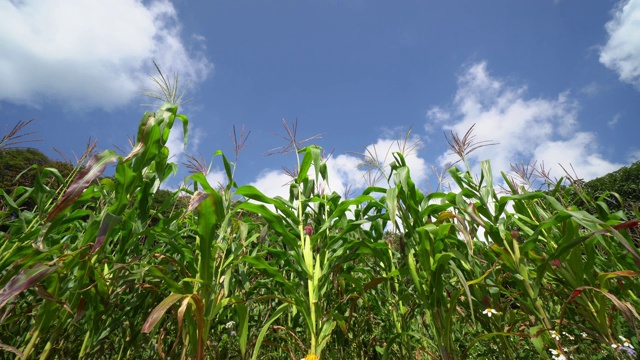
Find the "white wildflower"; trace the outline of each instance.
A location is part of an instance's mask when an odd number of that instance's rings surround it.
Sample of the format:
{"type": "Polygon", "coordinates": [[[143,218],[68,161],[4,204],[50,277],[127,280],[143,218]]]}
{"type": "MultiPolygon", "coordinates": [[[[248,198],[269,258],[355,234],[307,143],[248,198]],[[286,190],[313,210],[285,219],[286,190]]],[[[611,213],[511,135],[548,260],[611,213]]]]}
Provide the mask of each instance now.
{"type": "Polygon", "coordinates": [[[492,314],[496,314],[497,312],[496,310],[491,308],[488,308],[483,311],[483,314],[485,314],[489,317],[493,316],[492,315],[492,314]]]}
{"type": "Polygon", "coordinates": [[[626,347],[633,349],[634,349],[632,345],[630,340],[622,336],[619,336],[619,338],[623,341],[623,345],[626,347]]]}

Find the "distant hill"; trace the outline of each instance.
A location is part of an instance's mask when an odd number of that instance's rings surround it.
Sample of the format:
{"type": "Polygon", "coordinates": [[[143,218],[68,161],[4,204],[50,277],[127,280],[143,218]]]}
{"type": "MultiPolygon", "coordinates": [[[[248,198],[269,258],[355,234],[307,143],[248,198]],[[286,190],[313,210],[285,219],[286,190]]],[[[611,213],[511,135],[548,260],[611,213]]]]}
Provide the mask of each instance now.
{"type": "MultiPolygon", "coordinates": [[[[36,176],[38,170],[47,167],[57,169],[63,178],[67,179],[74,172],[74,165],[68,162],[63,161],[53,160],[37,149],[24,147],[26,148],[8,148],[0,149],[0,188],[10,195],[20,186],[29,187],[34,187],[36,176]],[[37,165],[37,169],[32,166],[37,165]]],[[[173,192],[166,190],[158,190],[155,195],[153,200],[149,206],[153,209],[160,208],[162,204],[170,198],[173,192]]],[[[178,208],[185,209],[188,205],[188,198],[180,195],[176,203],[178,208]]],[[[60,186],[52,177],[45,182],[48,187],[56,188],[60,186]]],[[[172,207],[160,212],[165,218],[173,211],[172,207]]],[[[25,208],[33,208],[35,203],[28,201],[22,206],[25,208]]],[[[0,198],[0,206],[4,200],[0,198]]]]}
{"type": "Polygon", "coordinates": [[[13,192],[16,187],[20,186],[33,187],[37,170],[32,166],[36,164],[39,168],[48,167],[57,169],[64,178],[68,177],[73,171],[74,166],[67,162],[53,160],[49,158],[39,150],[32,148],[5,148],[0,150],[0,188],[9,194],[13,192]]]}
{"type": "Polygon", "coordinates": [[[584,188],[594,199],[608,192],[613,192],[619,194],[625,204],[620,204],[618,200],[613,196],[607,196],[607,203],[612,209],[616,209],[623,205],[625,210],[629,211],[640,206],[640,161],[638,161],[627,167],[623,167],[613,172],[585,183],[584,188]]]}

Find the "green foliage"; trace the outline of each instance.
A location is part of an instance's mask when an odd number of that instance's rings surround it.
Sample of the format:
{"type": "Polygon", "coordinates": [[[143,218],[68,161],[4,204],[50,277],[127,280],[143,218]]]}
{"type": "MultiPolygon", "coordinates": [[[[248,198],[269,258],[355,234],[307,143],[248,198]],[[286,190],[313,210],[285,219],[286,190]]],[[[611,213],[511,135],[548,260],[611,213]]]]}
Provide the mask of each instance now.
{"type": "MultiPolygon", "coordinates": [[[[47,173],[52,174],[40,181],[41,186],[54,189],[60,189],[70,177],[74,175],[75,169],[71,164],[59,161],[53,161],[37,149],[29,148],[0,148],[0,187],[6,194],[15,194],[19,189],[32,188],[38,183],[37,178],[47,173]],[[50,169],[45,172],[44,169],[50,169]]],[[[22,204],[22,208],[33,211],[37,205],[35,200],[31,199],[27,199],[22,204]]],[[[0,199],[0,211],[5,211],[4,199],[0,199]]]]}
{"type": "Polygon", "coordinates": [[[610,208],[614,209],[618,209],[623,206],[627,209],[637,208],[640,204],[640,160],[627,167],[623,167],[613,172],[596,179],[590,180],[584,184],[584,189],[591,194],[594,199],[604,195],[610,208]],[[612,195],[612,192],[619,195],[624,204],[620,204],[620,199],[612,195]]]}
{"type": "MultiPolygon", "coordinates": [[[[174,170],[166,144],[175,119],[188,123],[175,104],[165,103],[154,113],[146,112],[140,121],[134,149],[124,158],[107,149],[67,176],[45,163],[33,169],[31,182],[0,190],[4,202],[0,223],[0,352],[23,359],[148,359],[301,359],[484,359],[559,358],[555,351],[579,358],[625,359],[631,344],[638,349],[638,298],[640,253],[629,232],[639,222],[575,187],[554,186],[543,192],[525,192],[504,177],[511,195],[498,195],[489,162],[483,162],[479,180],[467,169],[451,168],[449,174],[460,191],[424,193],[414,183],[403,153],[394,153],[384,186],[372,186],[350,199],[328,191],[328,168],[320,146],[304,146],[295,137],[296,129],[285,125],[290,142],[280,152],[294,154],[296,163],[287,198],[267,196],[255,187],[235,184],[235,165],[221,151],[215,154],[228,178],[223,188],[214,188],[207,182],[206,167],[188,176],[185,188],[163,192],[159,187],[174,170]],[[575,195],[597,210],[589,213],[575,206],[575,195]],[[114,177],[101,177],[107,165],[116,164],[114,177]]],[[[478,147],[470,132],[451,141],[462,158],[478,147]]]]}
{"type": "Polygon", "coordinates": [[[52,162],[49,158],[37,149],[29,148],[7,148],[5,149],[0,149],[0,188],[4,190],[8,193],[12,193],[18,184],[29,187],[33,187],[35,180],[35,175],[37,171],[37,167],[51,166],[52,162]],[[35,164],[36,168],[32,168],[35,164]]]}
{"type": "MultiPolygon", "coordinates": [[[[33,188],[35,183],[36,174],[44,168],[55,169],[65,181],[59,181],[53,177],[45,180],[45,185],[54,189],[58,189],[81,169],[65,161],[52,160],[40,151],[33,148],[6,148],[0,150],[0,188],[8,194],[12,194],[18,187],[33,188]]],[[[153,194],[149,207],[156,211],[152,221],[156,223],[159,219],[166,218],[177,209],[187,209],[189,198],[185,196],[176,196],[175,192],[162,189],[153,194]]],[[[35,205],[31,200],[24,203],[26,209],[33,210],[35,205]]],[[[114,178],[100,177],[110,182],[114,178]]],[[[0,204],[4,203],[4,199],[0,199],[0,204]]]]}

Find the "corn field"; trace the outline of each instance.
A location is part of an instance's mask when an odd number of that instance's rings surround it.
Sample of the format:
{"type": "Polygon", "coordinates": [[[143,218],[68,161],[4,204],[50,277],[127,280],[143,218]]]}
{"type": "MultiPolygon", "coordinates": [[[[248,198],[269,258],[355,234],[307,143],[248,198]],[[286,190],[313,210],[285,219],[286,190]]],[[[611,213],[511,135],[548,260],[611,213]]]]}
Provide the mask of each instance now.
{"type": "MultiPolygon", "coordinates": [[[[193,166],[183,185],[157,209],[150,208],[150,199],[178,166],[170,161],[167,141],[175,120],[183,122],[186,145],[188,120],[174,103],[166,102],[155,111],[143,114],[131,152],[122,156],[109,149],[94,156],[65,179],[54,168],[39,168],[33,188],[21,186],[10,193],[0,190],[0,359],[289,359],[637,359],[640,258],[639,240],[628,232],[638,226],[638,220],[608,206],[603,198],[591,198],[570,178],[544,182],[544,190],[536,191],[504,174],[495,180],[489,161],[482,162],[480,173],[474,176],[465,156],[479,146],[468,133],[462,138],[453,133],[449,144],[462,160],[447,171],[455,191],[425,192],[417,187],[402,152],[394,153],[392,165],[374,170],[381,181],[348,198],[328,190],[328,168],[321,144],[304,144],[293,136],[280,150],[296,162],[286,197],[269,197],[253,186],[236,184],[234,177],[236,163],[217,151],[215,159],[228,177],[222,186],[208,183],[205,166],[193,166]],[[115,168],[113,177],[102,176],[108,166],[115,168]],[[595,210],[588,212],[575,206],[582,203],[595,210]]],[[[296,134],[285,124],[288,135],[296,134]]]]}

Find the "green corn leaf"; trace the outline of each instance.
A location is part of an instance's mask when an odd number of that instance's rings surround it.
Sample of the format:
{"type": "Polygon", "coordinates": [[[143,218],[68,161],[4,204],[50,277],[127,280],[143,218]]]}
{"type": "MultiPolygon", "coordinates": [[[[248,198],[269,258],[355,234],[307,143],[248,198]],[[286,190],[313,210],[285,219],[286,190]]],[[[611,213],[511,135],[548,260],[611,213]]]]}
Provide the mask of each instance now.
{"type": "Polygon", "coordinates": [[[223,165],[225,169],[225,172],[227,176],[227,179],[230,185],[233,184],[233,173],[231,164],[226,157],[222,151],[218,150],[214,153],[214,156],[221,156],[223,161],[223,165]]]}
{"type": "Polygon", "coordinates": [[[471,318],[474,325],[475,325],[475,317],[474,313],[473,300],[469,287],[469,282],[467,282],[465,277],[452,260],[451,262],[449,263],[451,267],[454,271],[463,286],[465,292],[467,296],[468,304],[469,302],[469,307],[471,314],[471,318]]]}
{"type": "MultiPolygon", "coordinates": [[[[408,167],[404,166],[402,166],[396,170],[396,178],[395,182],[396,184],[400,184],[403,190],[408,194],[413,190],[413,186],[409,185],[413,185],[410,179],[410,171],[408,167]]],[[[414,197],[410,195],[409,195],[412,199],[414,197]]],[[[399,155],[397,153],[393,155],[399,155]]]]}
{"type": "Polygon", "coordinates": [[[328,169],[327,164],[326,162],[322,162],[319,168],[319,171],[321,176],[324,181],[328,184],[329,180],[328,175],[328,169]]]}
{"type": "Polygon", "coordinates": [[[10,195],[6,193],[3,189],[0,189],[1,194],[2,193],[4,205],[5,203],[9,208],[12,211],[19,211],[19,204],[18,204],[12,199],[10,195]]]}
{"type": "Polygon", "coordinates": [[[398,187],[394,187],[388,189],[386,193],[386,208],[388,212],[389,216],[389,220],[395,229],[396,223],[397,206],[398,192],[398,187]]]}
{"type": "Polygon", "coordinates": [[[302,184],[308,176],[308,172],[312,164],[314,164],[315,172],[315,178],[317,179],[319,175],[321,160],[321,152],[322,148],[316,145],[311,145],[299,150],[299,153],[304,153],[304,155],[300,166],[296,183],[302,184]]]}
{"type": "Polygon", "coordinates": [[[321,268],[320,260],[318,255],[315,262],[315,267],[313,275],[313,284],[314,282],[316,288],[315,291],[315,301],[320,301],[321,292],[320,285],[320,279],[322,275],[321,268]]]}
{"type": "MultiPolygon", "coordinates": [[[[249,199],[263,203],[272,205],[286,217],[290,221],[297,227],[298,218],[296,213],[285,203],[277,198],[270,198],[265,195],[254,187],[249,185],[239,187],[236,191],[236,195],[243,196],[249,199]]],[[[259,214],[264,216],[264,214],[259,214]]]]}
{"type": "Polygon", "coordinates": [[[177,114],[176,117],[177,118],[182,122],[183,128],[183,143],[185,148],[186,148],[188,140],[189,131],[188,130],[188,125],[189,121],[187,116],[182,114],[177,114]]]}
{"type": "Polygon", "coordinates": [[[205,175],[201,173],[198,172],[187,177],[187,180],[192,180],[202,186],[203,191],[207,193],[207,194],[211,194],[215,192],[217,192],[209,183],[205,175]]]}
{"type": "Polygon", "coordinates": [[[218,230],[223,222],[224,216],[224,211],[221,197],[217,192],[213,192],[198,205],[198,232],[199,236],[197,249],[199,254],[198,275],[204,282],[204,289],[210,289],[210,285],[213,281],[214,273],[214,264],[216,256],[217,247],[215,245],[218,234],[218,230]]]}
{"type": "Polygon", "coordinates": [[[408,259],[408,264],[410,273],[417,290],[422,296],[424,290],[421,283],[420,279],[419,279],[416,267],[416,263],[413,249],[409,252],[408,259]]]}
{"type": "Polygon", "coordinates": [[[121,215],[127,207],[129,203],[129,198],[137,184],[139,175],[134,172],[129,163],[122,161],[116,166],[115,177],[116,181],[115,186],[115,202],[110,206],[109,211],[115,215],[121,215]]]}
{"type": "Polygon", "coordinates": [[[163,145],[167,143],[177,112],[177,105],[170,103],[166,102],[157,110],[155,118],[155,124],[159,130],[161,134],[160,142],[159,144],[163,145]]]}
{"type": "Polygon", "coordinates": [[[318,337],[318,343],[315,350],[317,355],[321,355],[322,351],[330,340],[331,334],[336,325],[336,321],[330,320],[324,323],[318,337]]]}
{"type": "Polygon", "coordinates": [[[185,292],[183,288],[180,284],[176,282],[170,277],[165,274],[166,270],[162,267],[155,265],[149,267],[143,271],[149,275],[154,277],[164,282],[169,289],[171,291],[175,293],[180,293],[185,292]]]}
{"type": "Polygon", "coordinates": [[[452,253],[447,252],[445,253],[438,253],[435,255],[435,259],[433,263],[431,265],[431,270],[435,272],[436,268],[445,264],[448,264],[450,259],[454,256],[453,255],[452,253]]]}
{"type": "Polygon", "coordinates": [[[495,192],[493,188],[493,177],[490,162],[487,160],[481,162],[481,169],[482,179],[480,182],[481,185],[484,179],[484,184],[480,189],[480,199],[482,200],[482,204],[486,206],[489,202],[493,196],[495,192]]]}
{"type": "Polygon", "coordinates": [[[542,356],[546,356],[546,351],[544,344],[543,338],[539,335],[544,332],[546,332],[543,325],[537,325],[539,326],[534,326],[529,328],[529,332],[531,336],[530,338],[536,349],[541,355],[542,356]]]}
{"type": "Polygon", "coordinates": [[[255,344],[253,351],[252,360],[257,360],[260,352],[260,348],[268,330],[271,324],[283,314],[289,304],[282,304],[265,323],[261,329],[256,339],[255,344]]]}
{"type": "Polygon", "coordinates": [[[251,265],[257,269],[265,271],[268,275],[272,277],[273,280],[286,284],[289,282],[283,277],[281,270],[277,268],[272,266],[261,257],[255,256],[243,256],[240,260],[241,262],[245,262],[251,265]]]}
{"type": "MultiPolygon", "coordinates": [[[[238,205],[236,209],[244,209],[259,215],[261,215],[269,226],[289,242],[293,243],[297,243],[298,239],[295,234],[291,233],[290,227],[283,222],[283,217],[279,216],[274,213],[264,205],[247,202],[238,205]]],[[[295,226],[297,224],[292,224],[295,226]]]]}
{"type": "Polygon", "coordinates": [[[356,207],[366,202],[377,202],[376,198],[368,195],[361,195],[352,199],[341,201],[331,214],[320,230],[317,231],[321,232],[331,227],[333,219],[337,219],[343,216],[346,212],[351,210],[351,208],[356,207]]]}
{"type": "Polygon", "coordinates": [[[314,272],[313,265],[313,255],[310,242],[311,242],[310,238],[309,237],[305,235],[303,239],[303,255],[305,263],[305,268],[309,277],[313,277],[314,272]]]}
{"type": "Polygon", "coordinates": [[[308,178],[308,172],[313,161],[313,158],[310,147],[305,147],[298,152],[301,153],[305,153],[299,167],[298,175],[296,179],[296,184],[303,184],[304,180],[308,178]]]}
{"type": "Polygon", "coordinates": [[[137,138],[136,138],[139,143],[141,141],[140,140],[144,138],[145,129],[147,128],[147,124],[152,121],[155,116],[155,114],[147,111],[143,115],[139,124],[138,129],[137,138]]]}
{"type": "Polygon", "coordinates": [[[247,306],[241,303],[235,304],[235,306],[239,321],[238,328],[239,345],[242,358],[245,358],[247,349],[247,344],[249,320],[247,306]]]}
{"type": "Polygon", "coordinates": [[[133,158],[133,169],[137,174],[141,174],[145,168],[149,166],[155,159],[163,145],[161,142],[163,134],[162,133],[160,127],[161,120],[159,116],[149,117],[144,125],[142,137],[137,139],[138,143],[130,155],[126,159],[133,158]]]}

